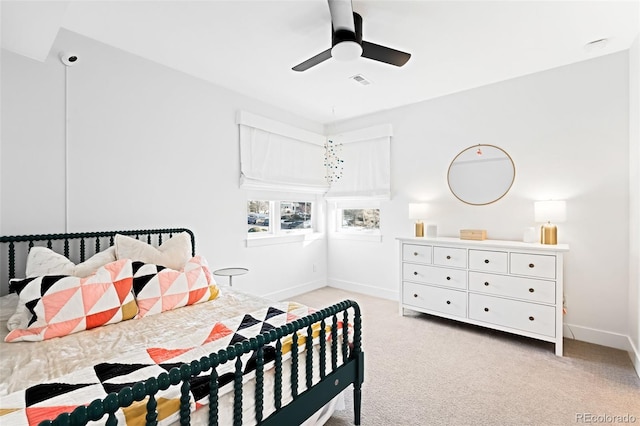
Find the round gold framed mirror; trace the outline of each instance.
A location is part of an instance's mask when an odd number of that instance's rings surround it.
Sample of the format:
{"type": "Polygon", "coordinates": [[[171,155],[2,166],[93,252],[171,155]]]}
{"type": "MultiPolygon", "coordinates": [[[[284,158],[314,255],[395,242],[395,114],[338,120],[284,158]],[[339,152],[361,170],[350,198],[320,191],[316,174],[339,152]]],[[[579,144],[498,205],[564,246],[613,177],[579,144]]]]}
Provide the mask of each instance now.
{"type": "Polygon", "coordinates": [[[449,167],[448,174],[448,184],[453,195],[461,201],[471,205],[483,205],[490,204],[499,200],[509,191],[515,179],[515,166],[510,156],[502,149],[493,145],[479,144],[468,148],[462,151],[454,158],[449,167]]]}

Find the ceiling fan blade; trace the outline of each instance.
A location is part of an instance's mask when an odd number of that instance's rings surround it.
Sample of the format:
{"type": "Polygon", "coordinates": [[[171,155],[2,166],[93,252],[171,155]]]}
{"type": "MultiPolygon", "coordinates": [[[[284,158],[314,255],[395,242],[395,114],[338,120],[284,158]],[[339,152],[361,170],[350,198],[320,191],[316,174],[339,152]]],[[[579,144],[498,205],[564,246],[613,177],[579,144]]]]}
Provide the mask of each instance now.
{"type": "Polygon", "coordinates": [[[411,54],[387,47],[364,41],[362,41],[362,47],[363,51],[362,56],[373,60],[387,63],[393,65],[400,67],[404,65],[408,61],[411,56],[411,54]]]}
{"type": "Polygon", "coordinates": [[[300,71],[304,71],[332,57],[331,53],[331,49],[327,49],[319,54],[293,67],[292,70],[300,72],[300,71]]]}
{"type": "Polygon", "coordinates": [[[334,31],[339,30],[347,30],[351,32],[355,32],[352,4],[351,0],[328,0],[332,24],[334,31]]]}

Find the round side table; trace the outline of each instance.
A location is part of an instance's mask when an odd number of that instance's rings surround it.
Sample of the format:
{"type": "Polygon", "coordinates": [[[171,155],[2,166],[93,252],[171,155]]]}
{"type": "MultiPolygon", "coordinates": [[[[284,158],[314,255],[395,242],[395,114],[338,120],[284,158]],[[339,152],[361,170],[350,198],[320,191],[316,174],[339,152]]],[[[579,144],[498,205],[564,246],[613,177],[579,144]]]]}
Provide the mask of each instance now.
{"type": "Polygon", "coordinates": [[[220,276],[225,276],[229,277],[229,286],[232,287],[232,280],[233,276],[242,275],[246,274],[249,270],[246,268],[235,267],[232,267],[228,268],[224,268],[213,271],[213,275],[220,276]]]}

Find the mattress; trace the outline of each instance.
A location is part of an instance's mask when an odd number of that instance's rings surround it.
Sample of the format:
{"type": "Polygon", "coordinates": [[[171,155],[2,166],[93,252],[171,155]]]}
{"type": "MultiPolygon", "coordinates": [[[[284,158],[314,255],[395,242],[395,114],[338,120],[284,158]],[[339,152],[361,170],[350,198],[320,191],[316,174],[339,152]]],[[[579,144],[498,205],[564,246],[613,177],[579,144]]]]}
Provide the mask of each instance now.
{"type": "MultiPolygon", "coordinates": [[[[51,381],[84,369],[122,357],[123,353],[135,352],[181,338],[197,332],[203,325],[231,319],[273,305],[272,301],[225,287],[221,287],[219,296],[211,301],[164,312],[160,314],[104,326],[59,338],[37,342],[25,342],[5,343],[4,338],[8,333],[5,321],[0,321],[0,351],[3,361],[0,365],[0,397],[12,394],[43,382],[51,381]]],[[[244,385],[243,424],[253,424],[253,393],[255,388],[250,374],[243,378],[244,385]]],[[[220,405],[220,425],[231,420],[232,390],[224,393],[221,388],[220,405]]],[[[273,372],[268,370],[265,374],[265,415],[273,409],[272,394],[273,372]]],[[[323,424],[338,401],[334,400],[328,408],[311,419],[311,424],[323,424]]],[[[283,380],[283,404],[290,399],[290,380],[283,380]]],[[[197,410],[193,424],[200,424],[206,416],[207,410],[197,410]]],[[[283,377],[290,377],[289,364],[284,364],[283,377]]],[[[299,368],[302,373],[306,370],[303,356],[299,368]]],[[[318,369],[314,367],[314,383],[318,381],[318,369]]],[[[176,420],[167,419],[163,424],[170,424],[176,420]]]]}

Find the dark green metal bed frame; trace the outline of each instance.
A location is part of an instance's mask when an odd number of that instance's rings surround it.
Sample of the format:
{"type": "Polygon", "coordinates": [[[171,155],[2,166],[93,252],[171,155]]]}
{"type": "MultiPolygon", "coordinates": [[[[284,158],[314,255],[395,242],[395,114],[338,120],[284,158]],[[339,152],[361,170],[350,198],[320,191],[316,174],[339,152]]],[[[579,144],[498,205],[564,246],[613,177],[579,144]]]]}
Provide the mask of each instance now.
{"type": "MultiPolygon", "coordinates": [[[[71,412],[59,415],[56,419],[44,421],[39,425],[85,425],[90,421],[104,421],[107,426],[117,425],[115,413],[120,407],[127,407],[135,401],[141,401],[148,397],[146,425],[156,425],[158,416],[155,396],[158,391],[181,385],[180,425],[190,425],[190,410],[189,406],[190,378],[211,371],[209,402],[209,426],[218,425],[218,375],[215,368],[224,363],[235,363],[234,383],[233,426],[242,425],[242,364],[239,358],[244,354],[256,351],[255,419],[257,424],[268,426],[298,425],[304,421],[349,386],[353,384],[354,400],[354,424],[360,425],[361,387],[364,377],[364,357],[361,340],[361,313],[357,302],[346,300],[275,329],[231,346],[143,381],[94,401],[87,406],[80,406],[71,412]],[[293,347],[297,347],[298,330],[304,335],[306,329],[305,353],[300,354],[305,357],[305,391],[298,393],[299,357],[297,350],[291,351],[291,378],[283,377],[282,360],[282,339],[291,335],[293,347]],[[264,367],[265,362],[263,348],[270,344],[275,345],[275,358],[274,362],[275,380],[274,394],[276,411],[263,419],[264,367]],[[312,325],[320,322],[319,361],[318,365],[320,381],[314,384],[312,379],[314,374],[312,325]],[[282,380],[291,380],[292,401],[283,406],[282,380]],[[338,339],[338,323],[340,315],[343,328],[343,339],[338,339]],[[349,322],[353,327],[353,338],[350,344],[347,339],[349,322]],[[331,327],[329,345],[325,328],[328,322],[331,327]],[[327,370],[327,356],[330,357],[331,368],[327,370]]],[[[51,249],[56,243],[62,243],[63,254],[67,257],[74,251],[81,262],[85,260],[88,248],[93,247],[93,253],[98,253],[103,245],[113,246],[115,234],[122,234],[145,240],[148,244],[161,245],[163,240],[181,232],[189,232],[192,243],[192,254],[195,254],[195,238],[193,232],[184,228],[163,229],[12,236],[0,236],[0,243],[7,243],[7,270],[9,279],[16,276],[16,254],[20,252],[18,246],[26,246],[22,252],[25,256],[30,248],[43,242],[51,249]]]]}

